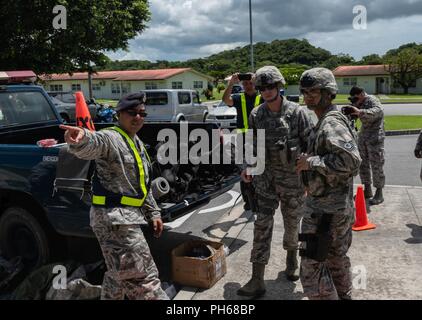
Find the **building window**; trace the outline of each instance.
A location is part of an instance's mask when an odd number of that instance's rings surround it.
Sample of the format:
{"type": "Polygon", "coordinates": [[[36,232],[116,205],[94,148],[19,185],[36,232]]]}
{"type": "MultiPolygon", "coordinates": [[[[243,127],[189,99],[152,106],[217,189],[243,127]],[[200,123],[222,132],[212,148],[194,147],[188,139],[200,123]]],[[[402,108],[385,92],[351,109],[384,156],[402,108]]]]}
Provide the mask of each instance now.
{"type": "Polygon", "coordinates": [[[343,85],[346,86],[356,86],[357,84],[357,78],[343,78],[343,85]]]}
{"type": "Polygon", "coordinates": [[[120,94],[120,84],[116,83],[112,83],[111,86],[111,90],[112,94],[120,94]]]}
{"type": "Polygon", "coordinates": [[[50,85],[50,91],[56,91],[54,92],[63,91],[63,85],[59,84],[61,85],[54,84],[56,85],[50,85]]]}
{"type": "Polygon", "coordinates": [[[101,89],[101,88],[100,84],[93,84],[92,86],[92,90],[95,91],[100,91],[101,89]]]}
{"type": "Polygon", "coordinates": [[[155,89],[159,88],[157,86],[157,83],[153,82],[145,82],[145,88],[148,90],[155,89]]]}
{"type": "Polygon", "coordinates": [[[72,84],[71,88],[72,86],[72,91],[81,91],[81,84],[72,84]]]}
{"type": "Polygon", "coordinates": [[[172,89],[183,89],[183,83],[181,82],[172,82],[172,89]]]}
{"type": "Polygon", "coordinates": [[[202,89],[203,87],[203,81],[194,81],[194,89],[202,89]]]}
{"type": "Polygon", "coordinates": [[[122,94],[127,94],[131,92],[131,84],[129,83],[123,83],[121,84],[122,94]]]}

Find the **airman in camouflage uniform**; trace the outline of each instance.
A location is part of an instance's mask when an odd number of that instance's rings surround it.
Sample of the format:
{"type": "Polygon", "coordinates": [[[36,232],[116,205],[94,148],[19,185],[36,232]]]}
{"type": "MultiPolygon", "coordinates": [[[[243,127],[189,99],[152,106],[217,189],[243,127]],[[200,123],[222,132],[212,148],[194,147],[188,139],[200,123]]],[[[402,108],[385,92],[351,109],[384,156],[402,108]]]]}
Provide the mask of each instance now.
{"type": "MultiPolygon", "coordinates": [[[[298,175],[295,171],[295,161],[301,150],[306,151],[308,135],[313,127],[306,109],[280,96],[279,91],[285,84],[285,80],[276,67],[268,66],[260,69],[256,72],[256,85],[265,101],[264,103],[252,111],[249,120],[249,127],[256,133],[257,129],[265,129],[265,168],[264,173],[253,177],[253,182],[257,204],[257,213],[254,228],[254,238],[250,261],[253,263],[253,270],[252,279],[238,291],[238,295],[253,296],[258,296],[265,293],[265,285],[263,281],[265,266],[269,262],[275,211],[280,204],[284,222],[284,229],[283,248],[287,250],[286,269],[286,275],[289,280],[294,281],[299,279],[297,256],[298,242],[298,228],[300,220],[300,210],[304,201],[304,188],[298,175]]],[[[242,175],[246,182],[251,181],[244,171],[242,175]]],[[[254,138],[254,150],[257,151],[256,138],[254,138]]]]}
{"type": "Polygon", "coordinates": [[[87,160],[96,160],[96,170],[93,181],[93,204],[90,212],[91,226],[100,244],[108,271],[104,277],[101,298],[121,300],[125,298],[132,299],[169,299],[161,287],[157,269],[140,226],[145,220],[153,225],[156,237],[159,237],[163,229],[160,211],[149,189],[152,176],[151,166],[144,145],[135,133],[142,127],[145,115],[145,96],[142,92],[123,97],[117,106],[119,117],[119,126],[97,132],[92,132],[77,127],[61,126],[66,130],[65,137],[66,142],[70,145],[69,150],[78,157],[87,160]]]}
{"type": "Polygon", "coordinates": [[[305,295],[310,299],[351,299],[351,265],[347,253],[352,241],[352,226],[354,222],[353,197],[353,176],[357,175],[361,160],[359,154],[356,139],[356,135],[347,118],[332,104],[337,92],[337,85],[331,71],[324,68],[316,68],[304,72],[300,81],[300,88],[309,109],[314,110],[319,120],[311,136],[308,153],[300,156],[297,162],[297,171],[305,174],[307,178],[306,188],[307,192],[302,223],[302,233],[299,237],[305,244],[301,251],[302,258],[301,263],[300,277],[305,295]]]}
{"type": "MultiPolygon", "coordinates": [[[[414,153],[416,158],[422,158],[422,130],[421,132],[418,139],[417,143],[415,147],[414,153]]],[[[422,166],[421,168],[420,177],[422,182],[422,166]]]]}
{"type": "Polygon", "coordinates": [[[380,100],[374,96],[366,94],[362,88],[354,87],[350,90],[350,95],[356,98],[354,115],[358,116],[362,124],[358,137],[358,142],[359,152],[362,159],[362,163],[360,169],[360,177],[361,181],[365,186],[365,198],[371,198],[368,204],[375,205],[379,204],[384,201],[382,191],[385,185],[385,177],[383,167],[385,162],[384,155],[385,154],[384,147],[385,134],[384,125],[384,114],[380,100]],[[376,192],[374,198],[372,193],[371,168],[372,172],[373,182],[376,192]]]}

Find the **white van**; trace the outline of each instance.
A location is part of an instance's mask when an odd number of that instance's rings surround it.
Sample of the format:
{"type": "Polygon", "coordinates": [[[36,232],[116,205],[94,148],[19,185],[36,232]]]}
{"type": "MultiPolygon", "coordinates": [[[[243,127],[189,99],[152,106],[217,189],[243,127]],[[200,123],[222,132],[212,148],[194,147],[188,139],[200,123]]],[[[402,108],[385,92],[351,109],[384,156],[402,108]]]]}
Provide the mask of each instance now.
{"type": "Polygon", "coordinates": [[[143,90],[146,94],[146,111],[148,115],[145,120],[148,122],[178,122],[182,121],[199,122],[205,122],[208,115],[208,107],[201,103],[198,92],[193,90],[173,89],[157,89],[155,90],[143,90]]]}

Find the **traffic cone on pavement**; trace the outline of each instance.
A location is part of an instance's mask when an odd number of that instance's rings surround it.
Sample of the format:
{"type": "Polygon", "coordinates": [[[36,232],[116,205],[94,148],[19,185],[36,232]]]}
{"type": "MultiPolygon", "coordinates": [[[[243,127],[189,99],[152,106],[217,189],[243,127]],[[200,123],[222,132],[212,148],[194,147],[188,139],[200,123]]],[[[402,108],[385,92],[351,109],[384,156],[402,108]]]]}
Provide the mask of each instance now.
{"type": "Polygon", "coordinates": [[[355,231],[362,231],[366,230],[375,229],[376,225],[369,222],[367,216],[366,206],[363,188],[362,186],[358,186],[356,198],[355,197],[356,218],[355,223],[352,228],[355,231]]]}
{"type": "Polygon", "coordinates": [[[79,91],[75,93],[76,101],[76,126],[83,128],[89,129],[91,131],[95,131],[95,129],[93,121],[86,103],[82,92],[80,91],[79,91]]]}

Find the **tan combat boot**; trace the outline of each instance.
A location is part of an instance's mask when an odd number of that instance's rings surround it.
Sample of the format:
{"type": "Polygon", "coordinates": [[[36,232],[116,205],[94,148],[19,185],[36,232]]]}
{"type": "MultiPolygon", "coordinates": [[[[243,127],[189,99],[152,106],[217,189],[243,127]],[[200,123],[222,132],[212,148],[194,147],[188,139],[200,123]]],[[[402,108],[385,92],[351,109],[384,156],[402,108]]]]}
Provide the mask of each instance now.
{"type": "Polygon", "coordinates": [[[241,296],[255,297],[256,298],[261,296],[265,294],[266,290],[264,281],[265,265],[266,264],[254,263],[253,262],[253,266],[252,277],[249,282],[242,287],[237,291],[237,294],[241,296]]]}
{"type": "Polygon", "coordinates": [[[299,278],[299,272],[297,256],[297,250],[288,250],[287,252],[286,265],[286,278],[290,281],[297,281],[299,278]]]}

